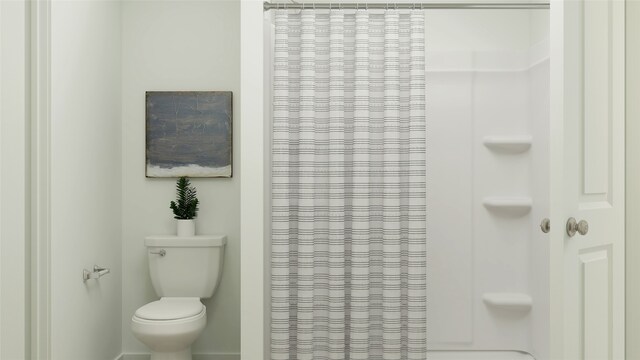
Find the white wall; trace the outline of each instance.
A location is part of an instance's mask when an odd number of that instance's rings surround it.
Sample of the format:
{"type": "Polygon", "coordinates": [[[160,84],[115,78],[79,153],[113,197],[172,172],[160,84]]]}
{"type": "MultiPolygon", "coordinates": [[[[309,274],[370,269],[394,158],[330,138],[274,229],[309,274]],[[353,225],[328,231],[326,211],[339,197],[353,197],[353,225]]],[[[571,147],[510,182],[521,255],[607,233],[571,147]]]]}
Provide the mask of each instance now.
{"type": "Polygon", "coordinates": [[[29,203],[29,150],[28,51],[28,24],[27,20],[28,8],[26,1],[1,1],[0,6],[0,359],[23,359],[28,357],[28,314],[29,310],[28,289],[29,223],[28,219],[29,203]]]}
{"type": "Polygon", "coordinates": [[[138,307],[157,299],[149,279],[146,254],[143,242],[145,236],[153,234],[170,234],[175,232],[174,220],[168,205],[175,195],[175,179],[145,179],[145,91],[178,90],[229,90],[234,92],[233,179],[193,179],[201,203],[197,221],[197,233],[224,233],[228,235],[224,268],[220,285],[213,297],[203,302],[207,307],[207,327],[192,349],[195,354],[237,354],[240,350],[240,157],[239,107],[240,71],[240,2],[236,0],[222,1],[128,1],[123,3],[122,104],[122,195],[123,306],[122,319],[123,353],[148,353],[148,349],[133,336],[130,329],[130,319],[138,307]]]}
{"type": "Polygon", "coordinates": [[[531,44],[537,42],[545,33],[539,34],[530,26],[532,17],[548,14],[547,10],[461,10],[426,10],[425,15],[427,51],[523,51],[528,50],[531,44]]]}
{"type": "Polygon", "coordinates": [[[116,1],[53,1],[51,9],[51,269],[51,312],[52,360],[114,359],[120,354],[121,346],[121,215],[121,192],[120,98],[120,4],[116,1]],[[83,283],[81,275],[83,268],[91,269],[95,264],[111,268],[112,273],[99,280],[93,280],[83,283]]]}

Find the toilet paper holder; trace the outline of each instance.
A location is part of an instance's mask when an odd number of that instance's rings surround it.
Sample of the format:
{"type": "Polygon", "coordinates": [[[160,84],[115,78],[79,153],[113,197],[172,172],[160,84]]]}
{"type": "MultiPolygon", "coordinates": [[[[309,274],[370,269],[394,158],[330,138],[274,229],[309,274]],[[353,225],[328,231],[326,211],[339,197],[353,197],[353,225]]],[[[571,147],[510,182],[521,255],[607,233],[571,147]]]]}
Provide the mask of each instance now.
{"type": "Polygon", "coordinates": [[[98,279],[103,276],[109,273],[110,273],[110,269],[108,268],[101,267],[97,265],[94,265],[93,270],[94,271],[90,271],[86,269],[83,269],[83,282],[86,282],[87,280],[94,279],[98,279]]]}

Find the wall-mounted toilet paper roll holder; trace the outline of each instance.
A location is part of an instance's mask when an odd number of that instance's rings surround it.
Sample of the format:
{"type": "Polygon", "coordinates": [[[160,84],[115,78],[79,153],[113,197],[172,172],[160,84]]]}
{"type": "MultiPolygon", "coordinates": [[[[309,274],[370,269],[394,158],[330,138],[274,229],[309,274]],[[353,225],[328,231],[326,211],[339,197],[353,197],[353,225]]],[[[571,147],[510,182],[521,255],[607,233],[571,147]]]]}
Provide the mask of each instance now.
{"type": "Polygon", "coordinates": [[[108,268],[101,267],[97,265],[94,265],[93,271],[90,271],[86,269],[83,269],[83,282],[85,282],[90,279],[98,279],[104,275],[110,273],[110,269],[108,268]]]}

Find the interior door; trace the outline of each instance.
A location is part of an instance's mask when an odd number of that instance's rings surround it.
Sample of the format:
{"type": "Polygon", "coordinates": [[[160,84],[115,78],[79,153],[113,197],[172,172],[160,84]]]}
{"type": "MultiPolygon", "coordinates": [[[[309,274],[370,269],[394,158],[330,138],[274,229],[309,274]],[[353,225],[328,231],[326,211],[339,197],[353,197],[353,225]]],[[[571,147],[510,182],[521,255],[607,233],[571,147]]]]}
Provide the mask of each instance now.
{"type": "Polygon", "coordinates": [[[591,359],[595,360],[624,359],[624,109],[624,0],[570,0],[551,2],[551,221],[552,232],[550,238],[551,358],[565,360],[591,359]],[[570,217],[588,222],[588,231],[570,237],[565,226],[570,217]]]}

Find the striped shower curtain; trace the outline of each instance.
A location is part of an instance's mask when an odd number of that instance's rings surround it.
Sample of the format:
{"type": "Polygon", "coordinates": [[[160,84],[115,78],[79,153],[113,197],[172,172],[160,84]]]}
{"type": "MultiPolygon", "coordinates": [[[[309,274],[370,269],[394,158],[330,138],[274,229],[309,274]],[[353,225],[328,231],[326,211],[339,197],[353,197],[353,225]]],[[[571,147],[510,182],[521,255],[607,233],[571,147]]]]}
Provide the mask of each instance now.
{"type": "Polygon", "coordinates": [[[420,11],[390,10],[375,12],[365,10],[299,11],[276,11],[273,88],[272,181],[271,358],[275,360],[330,359],[426,359],[426,261],[424,14],[420,11]]]}

